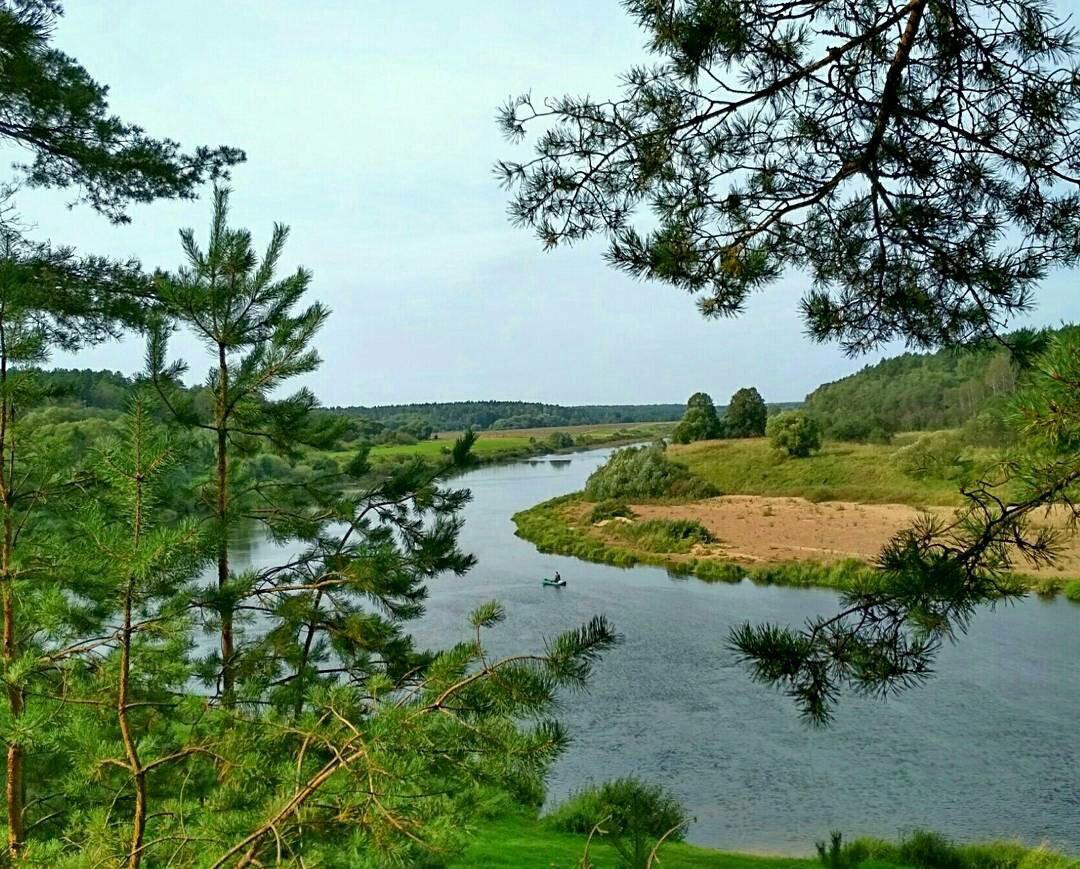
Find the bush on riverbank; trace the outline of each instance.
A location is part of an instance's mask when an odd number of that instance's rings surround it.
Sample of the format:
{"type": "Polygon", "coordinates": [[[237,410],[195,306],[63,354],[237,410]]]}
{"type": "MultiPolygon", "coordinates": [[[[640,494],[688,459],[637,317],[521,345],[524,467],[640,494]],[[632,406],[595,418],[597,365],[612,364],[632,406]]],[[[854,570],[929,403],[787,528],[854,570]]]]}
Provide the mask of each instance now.
{"type": "Polygon", "coordinates": [[[1065,583],[1062,590],[1065,597],[1069,600],[1076,603],[1080,603],[1080,580],[1072,580],[1072,581],[1065,583]]]}
{"type": "Polygon", "coordinates": [[[592,509],[589,517],[591,522],[597,523],[617,518],[622,519],[631,519],[635,515],[629,506],[625,501],[613,499],[600,502],[592,509]]]}
{"type": "Polygon", "coordinates": [[[714,539],[710,532],[698,521],[681,519],[651,519],[629,523],[620,523],[611,527],[612,532],[635,547],[654,553],[683,554],[691,552],[696,545],[713,543],[714,539]]]}
{"type": "Polygon", "coordinates": [[[541,821],[556,831],[589,834],[595,829],[615,849],[625,869],[648,869],[650,852],[660,839],[666,837],[665,841],[679,841],[684,838],[686,827],[690,819],[685,809],[673,795],[661,786],[645,782],[635,777],[626,777],[596,785],[591,785],[576,792],[541,821]]]}
{"type": "Polygon", "coordinates": [[[693,474],[684,466],[669,459],[662,443],[649,446],[625,448],[617,452],[588,478],[585,489],[586,496],[591,500],[600,502],[610,500],[678,498],[692,500],[714,496],[719,493],[713,487],[693,474]]]}
{"type": "Polygon", "coordinates": [[[879,869],[883,867],[913,867],[917,869],[1078,869],[1080,862],[1043,848],[1031,849],[1017,842],[1005,841],[971,845],[957,845],[941,834],[917,830],[897,842],[874,838],[860,838],[844,845],[840,833],[833,833],[831,843],[818,842],[817,847],[820,863],[827,869],[879,869]]]}

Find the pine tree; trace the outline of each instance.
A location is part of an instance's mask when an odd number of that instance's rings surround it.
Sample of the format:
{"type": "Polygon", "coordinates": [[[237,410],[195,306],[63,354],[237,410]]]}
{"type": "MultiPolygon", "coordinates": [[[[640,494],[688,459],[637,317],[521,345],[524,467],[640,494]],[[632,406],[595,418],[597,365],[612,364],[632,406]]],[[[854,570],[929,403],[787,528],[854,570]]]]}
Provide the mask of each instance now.
{"type": "MultiPolygon", "coordinates": [[[[123,750],[123,758],[101,757],[89,749],[79,761],[91,768],[114,767],[129,777],[129,785],[120,784],[117,793],[131,793],[130,834],[126,838],[116,829],[115,843],[128,842],[126,862],[129,869],[138,869],[149,847],[145,833],[152,814],[150,774],[160,777],[164,766],[186,758],[195,751],[191,744],[177,744],[170,727],[164,726],[160,710],[175,711],[175,698],[193,674],[185,653],[191,633],[192,579],[205,557],[197,524],[190,520],[163,525],[158,500],[176,457],[173,447],[153,423],[146,398],[136,397],[127,418],[124,438],[103,448],[95,468],[102,485],[99,496],[83,511],[79,534],[91,544],[91,551],[84,554],[84,563],[96,574],[99,597],[117,617],[117,626],[95,649],[96,654],[112,653],[89,682],[99,689],[81,702],[112,705],[123,750]]],[[[88,721],[87,733],[102,732],[88,721]]]]}
{"type": "Polygon", "coordinates": [[[24,763],[26,745],[40,741],[34,726],[42,710],[27,718],[27,686],[55,663],[56,649],[45,662],[37,652],[46,638],[56,643],[93,624],[94,602],[80,608],[74,598],[62,599],[60,565],[68,557],[49,545],[57,527],[57,507],[79,482],[82,473],[58,445],[32,437],[23,423],[23,414],[46,397],[36,369],[54,348],[70,350],[112,337],[120,321],[138,316],[132,301],[146,285],[135,263],[118,264],[99,258],[77,258],[71,250],[31,244],[14,234],[6,232],[0,240],[0,509],[3,515],[0,542],[0,594],[3,616],[3,662],[5,675],[6,817],[8,851],[14,854],[22,849],[26,824],[26,785],[24,763]]]}
{"type": "Polygon", "coordinates": [[[921,346],[961,343],[995,335],[1009,316],[1029,308],[1036,285],[1054,267],[1075,265],[1080,257],[1080,141],[1077,48],[1071,24],[1043,4],[1020,0],[917,1],[883,4],[627,0],[626,6],[648,35],[651,61],[627,72],[622,93],[608,100],[569,96],[536,104],[528,94],[508,104],[500,117],[504,131],[514,141],[536,128],[532,158],[500,163],[497,172],[512,193],[512,219],[534,229],[546,247],[600,233],[608,238],[608,261],[630,274],[668,283],[697,296],[706,316],[740,313],[749,294],[797,268],[810,282],[801,307],[811,334],[859,353],[893,337],[921,346]]]}
{"type": "Polygon", "coordinates": [[[287,227],[277,224],[261,261],[255,254],[250,233],[228,227],[228,191],[219,187],[215,192],[208,248],[202,251],[190,229],[180,234],[188,265],[161,281],[158,297],[167,315],[152,326],[147,354],[149,376],[178,422],[211,435],[214,453],[213,481],[205,490],[205,504],[213,521],[216,544],[216,586],[205,599],[218,622],[220,635],[218,678],[222,703],[230,707],[236,702],[239,671],[244,665],[235,619],[237,604],[255,592],[253,575],[238,576],[230,570],[229,535],[242,522],[256,520],[283,539],[308,536],[303,512],[284,510],[274,497],[284,490],[257,485],[246,475],[239,460],[265,447],[292,456],[299,445],[324,446],[333,442],[344,423],[316,413],[316,398],[305,388],[282,400],[271,395],[289,380],[312,371],[320,364],[317,352],[309,346],[329,313],[318,302],[296,314],[295,309],[309,286],[312,275],[302,268],[280,280],[274,276],[288,236],[287,227]],[[190,329],[204,342],[215,362],[205,382],[212,406],[204,413],[177,384],[186,367],[182,362],[167,364],[167,336],[176,321],[190,329]]]}
{"type": "Polygon", "coordinates": [[[132,202],[148,202],[162,198],[192,198],[205,180],[226,177],[229,167],[245,159],[243,152],[231,147],[199,147],[185,154],[173,140],[150,137],[143,129],[109,113],[107,87],[95,81],[77,61],[49,44],[61,7],[56,0],[3,0],[0,4],[0,49],[5,59],[0,72],[0,138],[30,151],[34,162],[16,168],[31,186],[74,187],[92,207],[116,222],[127,222],[126,205],[132,202]]]}

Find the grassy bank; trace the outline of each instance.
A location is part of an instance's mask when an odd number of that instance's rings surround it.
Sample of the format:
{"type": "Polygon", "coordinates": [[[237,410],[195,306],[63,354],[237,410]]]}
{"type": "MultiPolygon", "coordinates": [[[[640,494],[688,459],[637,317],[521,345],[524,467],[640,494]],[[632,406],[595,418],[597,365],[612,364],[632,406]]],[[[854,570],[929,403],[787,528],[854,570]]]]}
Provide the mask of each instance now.
{"type": "MultiPolygon", "coordinates": [[[[616,446],[663,437],[675,423],[641,423],[622,425],[594,425],[565,428],[514,430],[486,432],[479,435],[473,447],[473,454],[481,464],[509,461],[556,452],[568,452],[605,446],[616,446]]],[[[416,458],[435,459],[451,447],[460,432],[442,432],[437,438],[410,444],[388,444],[372,446],[369,455],[370,462],[377,467],[416,458]]],[[[311,451],[312,459],[329,459],[342,463],[349,461],[354,455],[354,449],[311,451]]]]}
{"type": "MultiPolygon", "coordinates": [[[[901,437],[889,445],[826,442],[820,452],[807,458],[785,459],[778,456],[766,439],[707,441],[669,447],[669,455],[724,494],[743,494],[803,497],[812,501],[850,501],[862,503],[950,506],[961,503],[958,480],[930,477],[914,478],[902,472],[892,461],[892,456],[906,441],[901,437]]],[[[975,465],[992,461],[993,451],[973,448],[970,453],[975,465]]]]}
{"type": "Polygon", "coordinates": [[[665,532],[657,522],[650,523],[648,533],[638,534],[615,523],[600,527],[591,522],[589,515],[593,507],[579,492],[544,502],[512,516],[518,536],[533,543],[540,552],[578,557],[584,560],[626,568],[641,564],[662,567],[679,576],[694,576],[706,582],[737,582],[747,577],[756,583],[795,586],[818,586],[841,589],[849,588],[858,577],[866,573],[866,565],[851,559],[828,564],[807,561],[750,566],[694,553],[702,547],[686,545],[687,535],[677,522],[668,525],[670,544],[669,549],[660,548],[665,532]]]}
{"type": "MultiPolygon", "coordinates": [[[[1041,849],[1031,849],[1009,842],[962,846],[953,846],[936,836],[920,835],[900,844],[874,839],[859,839],[846,846],[839,867],[885,869],[915,867],[919,869],[1080,869],[1080,862],[1041,849]]],[[[461,857],[448,865],[455,867],[502,867],[516,869],[579,869],[587,838],[582,835],[555,832],[538,819],[522,815],[498,819],[486,824],[478,831],[461,857]]],[[[823,863],[817,858],[774,857],[724,852],[680,843],[663,846],[658,865],[666,869],[821,869],[823,863]]],[[[615,869],[619,864],[614,849],[600,839],[589,847],[589,860],[594,869],[615,869]]]]}

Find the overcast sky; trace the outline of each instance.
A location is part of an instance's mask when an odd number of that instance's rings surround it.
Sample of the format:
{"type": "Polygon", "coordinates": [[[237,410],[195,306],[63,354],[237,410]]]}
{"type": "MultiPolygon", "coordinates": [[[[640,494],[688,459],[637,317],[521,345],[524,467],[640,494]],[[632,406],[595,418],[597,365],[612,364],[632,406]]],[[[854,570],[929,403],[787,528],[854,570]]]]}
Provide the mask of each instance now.
{"type": "MultiPolygon", "coordinates": [[[[545,253],[531,234],[511,226],[505,217],[506,196],[490,174],[494,160],[526,153],[504,142],[494,123],[495,110],[507,97],[530,89],[536,97],[570,92],[612,95],[619,72],[644,59],[643,37],[616,0],[538,0],[377,3],[367,0],[148,2],[144,0],[72,1],[57,30],[56,42],[111,88],[111,105],[122,117],[188,145],[225,143],[245,148],[249,161],[234,171],[233,224],[249,226],[261,248],[275,219],[293,228],[285,262],[314,270],[313,295],[334,311],[318,342],[324,366],[306,381],[328,405],[498,398],[547,401],[565,404],[679,402],[701,388],[723,403],[737,387],[755,384],[769,401],[798,400],[822,381],[836,379],[882,357],[849,360],[834,346],[816,346],[804,338],[795,305],[803,287],[795,275],[754,298],[740,320],[703,321],[690,298],[665,285],[638,283],[605,267],[597,244],[545,253]]],[[[116,228],[84,206],[66,209],[70,194],[34,191],[20,196],[21,211],[37,225],[36,236],[99,253],[138,257],[148,267],[174,268],[180,261],[177,230],[192,225],[205,238],[209,202],[163,203],[132,210],[133,224],[116,228]]],[[[1076,319],[1076,275],[1057,274],[1046,284],[1033,323],[1076,319]]],[[[141,365],[142,344],[131,341],[56,359],[55,363],[133,371],[141,365]]],[[[181,340],[175,347],[200,374],[206,368],[198,346],[181,340]]]]}

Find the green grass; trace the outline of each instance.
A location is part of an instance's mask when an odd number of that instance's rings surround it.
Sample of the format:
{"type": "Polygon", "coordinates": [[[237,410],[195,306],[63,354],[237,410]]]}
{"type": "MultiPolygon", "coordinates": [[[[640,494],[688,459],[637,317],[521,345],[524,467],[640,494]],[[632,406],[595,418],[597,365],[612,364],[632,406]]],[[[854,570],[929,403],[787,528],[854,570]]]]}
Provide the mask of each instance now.
{"type": "MultiPolygon", "coordinates": [[[[454,441],[447,439],[439,439],[420,442],[408,445],[383,445],[372,447],[370,454],[372,460],[376,461],[385,456],[411,456],[434,457],[441,455],[442,451],[451,447],[454,441]]],[[[527,437],[489,437],[479,436],[473,447],[473,452],[478,455],[487,455],[507,452],[518,453],[529,448],[530,442],[527,437]]]]}
{"type": "Polygon", "coordinates": [[[1070,601],[1077,603],[1080,603],[1080,580],[1072,580],[1064,584],[1063,589],[1064,596],[1070,601]]]}
{"type": "Polygon", "coordinates": [[[691,552],[696,545],[713,543],[713,537],[701,523],[693,520],[671,519],[648,519],[629,523],[615,522],[607,526],[607,531],[625,540],[634,548],[654,553],[683,554],[691,552]]]}
{"type": "MultiPolygon", "coordinates": [[[[513,817],[493,821],[480,829],[462,856],[448,865],[455,867],[505,867],[509,869],[579,869],[587,836],[552,831],[539,820],[526,817],[513,817]]],[[[816,859],[764,857],[726,853],[678,843],[664,846],[660,853],[662,869],[811,869],[820,865],[816,859]]],[[[614,869],[618,866],[615,849],[601,841],[595,840],[589,851],[589,858],[595,869],[614,869]]]]}
{"type": "MultiPolygon", "coordinates": [[[[917,833],[899,843],[869,838],[857,839],[844,846],[848,869],[908,869],[912,867],[953,867],[957,869],[1080,869],[1080,862],[1046,850],[1028,848],[1018,843],[1006,841],[971,845],[955,845],[935,834],[917,833]]],[[[489,867],[511,869],[576,869],[580,866],[586,843],[586,835],[555,832],[541,820],[522,815],[515,815],[483,823],[461,856],[447,865],[456,869],[467,867],[489,867]]],[[[673,842],[662,847],[657,865],[663,869],[825,869],[818,857],[763,856],[719,851],[673,842]]],[[[598,838],[589,848],[589,860],[594,869],[616,869],[618,863],[614,849],[598,838]]]]}
{"type": "MultiPolygon", "coordinates": [[[[819,453],[803,459],[779,458],[764,438],[705,442],[668,448],[671,458],[686,465],[690,470],[725,494],[804,497],[812,501],[837,500],[867,503],[896,503],[917,506],[961,504],[958,481],[932,478],[913,479],[895,467],[890,458],[903,442],[899,440],[888,446],[827,442],[819,453]]],[[[970,450],[976,464],[989,462],[993,454],[989,449],[970,450]]]]}

